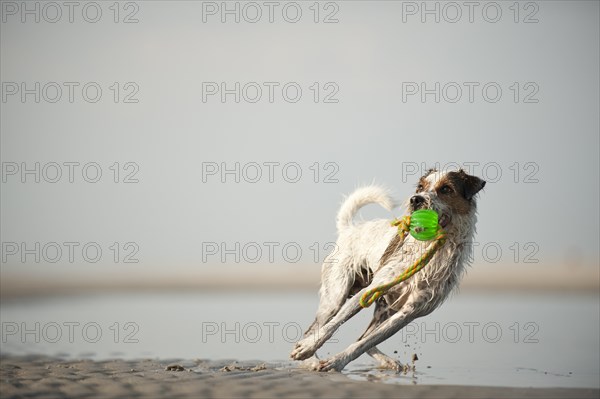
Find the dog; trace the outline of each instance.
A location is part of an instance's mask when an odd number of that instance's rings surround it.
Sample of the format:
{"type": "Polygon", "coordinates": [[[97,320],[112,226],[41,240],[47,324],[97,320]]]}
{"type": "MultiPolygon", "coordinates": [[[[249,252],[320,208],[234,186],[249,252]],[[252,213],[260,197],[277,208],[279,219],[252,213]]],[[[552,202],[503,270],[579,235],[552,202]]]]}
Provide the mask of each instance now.
{"type": "Polygon", "coordinates": [[[353,218],[360,208],[370,203],[376,203],[391,211],[397,205],[386,189],[378,186],[369,186],[358,189],[345,200],[337,215],[338,238],[334,252],[327,256],[322,267],[319,305],[315,320],[295,346],[290,355],[293,360],[308,360],[309,367],[321,371],[340,371],[350,362],[366,352],[378,362],[381,367],[402,370],[402,364],[378,350],[376,346],[396,333],[416,318],[426,316],[442,304],[449,295],[458,285],[470,261],[477,217],[476,195],[485,187],[486,181],[462,171],[439,171],[432,169],[420,178],[415,194],[404,204],[410,213],[420,209],[434,209],[439,215],[438,223],[446,232],[446,241],[425,267],[410,278],[393,287],[376,300],[373,318],[366,330],[357,341],[340,353],[326,360],[319,360],[315,353],[334,333],[345,322],[361,310],[360,299],[368,290],[390,282],[400,275],[422,255],[430,242],[418,241],[409,235],[403,241],[389,220],[376,220],[353,224],[353,218]]]}

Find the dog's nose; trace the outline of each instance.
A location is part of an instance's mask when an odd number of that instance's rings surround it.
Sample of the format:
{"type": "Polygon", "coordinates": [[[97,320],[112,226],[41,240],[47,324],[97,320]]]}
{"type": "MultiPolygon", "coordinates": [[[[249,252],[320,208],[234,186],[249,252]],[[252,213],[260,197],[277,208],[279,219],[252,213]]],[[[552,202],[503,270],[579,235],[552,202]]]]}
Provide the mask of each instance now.
{"type": "Polygon", "coordinates": [[[415,195],[410,198],[410,203],[413,208],[415,208],[423,204],[425,200],[424,197],[423,197],[419,195],[415,195]]]}

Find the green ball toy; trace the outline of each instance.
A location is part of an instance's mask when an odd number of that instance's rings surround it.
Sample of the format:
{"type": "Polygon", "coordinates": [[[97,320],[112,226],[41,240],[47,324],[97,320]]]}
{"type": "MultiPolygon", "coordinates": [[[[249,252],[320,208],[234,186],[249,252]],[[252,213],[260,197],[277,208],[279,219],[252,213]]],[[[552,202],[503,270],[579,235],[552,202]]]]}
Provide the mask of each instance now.
{"type": "Polygon", "coordinates": [[[427,241],[435,238],[439,234],[438,214],[434,210],[426,209],[418,210],[412,213],[410,217],[410,234],[416,239],[422,241],[427,241]]]}

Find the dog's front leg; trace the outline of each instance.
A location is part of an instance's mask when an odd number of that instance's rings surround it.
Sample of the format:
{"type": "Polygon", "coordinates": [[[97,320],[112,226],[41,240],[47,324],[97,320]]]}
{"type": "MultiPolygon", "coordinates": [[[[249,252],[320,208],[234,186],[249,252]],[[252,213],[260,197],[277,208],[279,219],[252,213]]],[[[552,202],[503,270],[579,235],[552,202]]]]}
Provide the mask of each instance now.
{"type": "Polygon", "coordinates": [[[341,371],[348,363],[393,335],[409,323],[415,318],[413,312],[412,305],[395,314],[388,319],[371,332],[358,341],[351,345],[344,351],[328,359],[320,361],[319,371],[327,371],[332,370],[341,371]]]}
{"type": "Polygon", "coordinates": [[[360,298],[372,287],[368,286],[346,301],[339,311],[332,319],[323,326],[317,327],[312,334],[307,336],[298,342],[290,355],[291,358],[297,360],[303,360],[308,358],[314,354],[318,348],[322,346],[334,333],[343,323],[359,312],[362,308],[360,305],[360,298]]]}

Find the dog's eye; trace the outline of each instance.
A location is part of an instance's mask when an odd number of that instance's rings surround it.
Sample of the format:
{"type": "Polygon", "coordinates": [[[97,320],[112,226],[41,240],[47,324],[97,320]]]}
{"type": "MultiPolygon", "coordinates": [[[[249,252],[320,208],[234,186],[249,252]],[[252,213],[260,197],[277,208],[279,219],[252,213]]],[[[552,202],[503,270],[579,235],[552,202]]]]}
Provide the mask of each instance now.
{"type": "Polygon", "coordinates": [[[453,190],[450,186],[446,185],[445,185],[441,187],[439,191],[443,194],[450,194],[454,191],[453,190]]]}
{"type": "Polygon", "coordinates": [[[422,184],[419,184],[417,188],[417,192],[418,192],[422,191],[424,187],[423,186],[422,184]]]}

